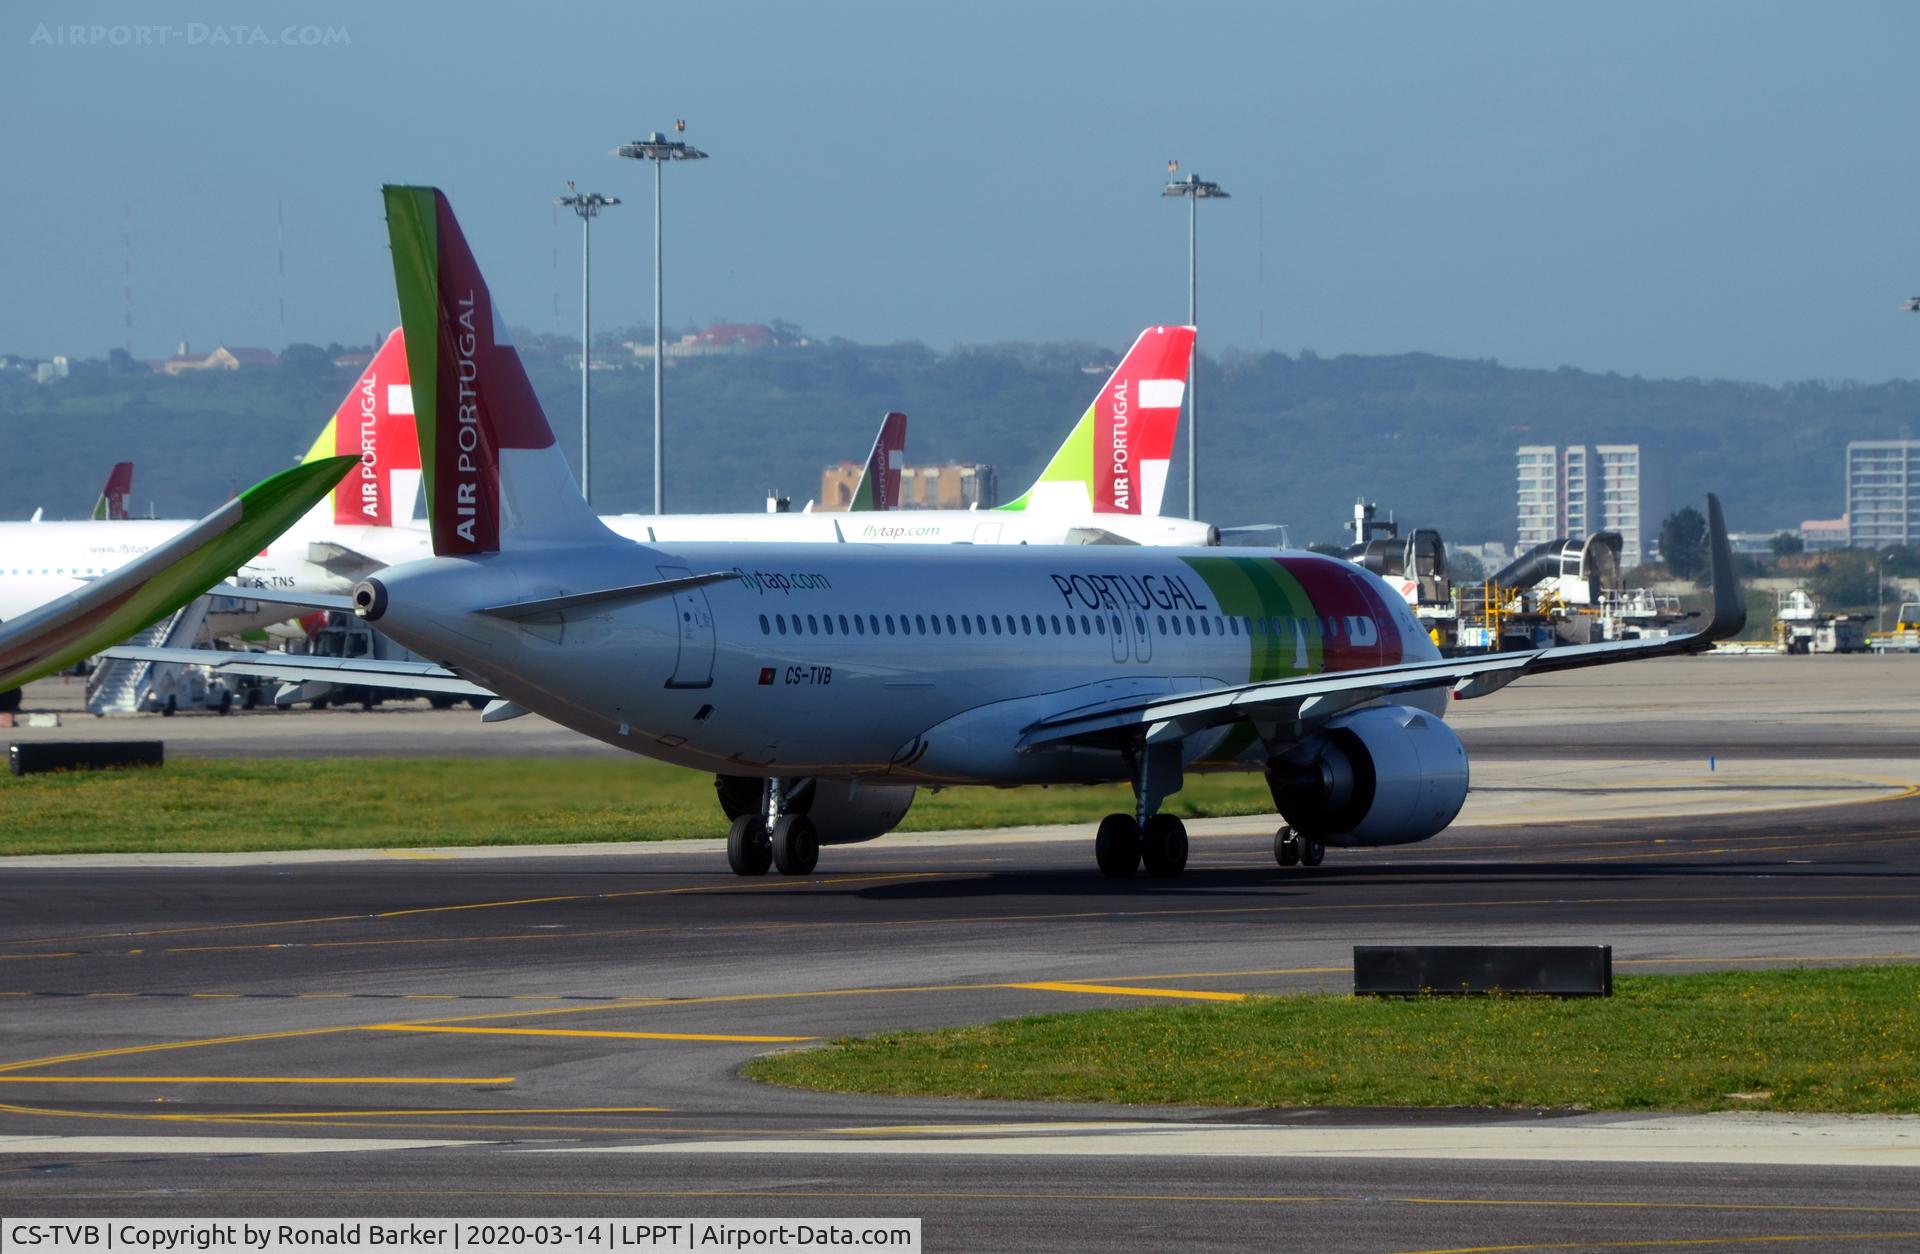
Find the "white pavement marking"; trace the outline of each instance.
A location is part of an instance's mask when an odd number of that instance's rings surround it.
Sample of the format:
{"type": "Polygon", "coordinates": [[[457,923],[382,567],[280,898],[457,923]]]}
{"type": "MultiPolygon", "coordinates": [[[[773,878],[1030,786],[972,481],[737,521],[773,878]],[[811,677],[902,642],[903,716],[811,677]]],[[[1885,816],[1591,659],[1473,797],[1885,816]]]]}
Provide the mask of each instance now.
{"type": "Polygon", "coordinates": [[[51,1154],[137,1154],[144,1155],[299,1154],[460,1147],[498,1143],[472,1140],[409,1140],[292,1136],[246,1137],[129,1135],[56,1135],[0,1135],[0,1155],[25,1154],[40,1156],[51,1154]]]}
{"type": "Polygon", "coordinates": [[[1060,1124],[951,1125],[907,1128],[842,1129],[834,1136],[667,1142],[624,1146],[593,1145],[525,1151],[549,1153],[1070,1156],[1350,1158],[1703,1163],[1903,1168],[1920,1170],[1920,1116],[1810,1117],[1733,1113],[1720,1115],[1631,1117],[1591,1116],[1536,1122],[1481,1125],[1332,1128],[1295,1125],[1223,1125],[1131,1122],[1060,1124]]]}

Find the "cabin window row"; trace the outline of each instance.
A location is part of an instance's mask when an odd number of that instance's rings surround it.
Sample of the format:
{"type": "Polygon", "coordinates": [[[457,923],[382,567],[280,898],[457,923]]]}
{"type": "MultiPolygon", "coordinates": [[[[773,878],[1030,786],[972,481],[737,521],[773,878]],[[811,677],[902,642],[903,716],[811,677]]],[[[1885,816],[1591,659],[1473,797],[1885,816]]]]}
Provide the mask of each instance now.
{"type": "MultiPolygon", "coordinates": [[[[1119,634],[1124,629],[1120,616],[1104,614],[990,614],[790,614],[758,615],[763,636],[1005,636],[1084,636],[1119,634]]],[[[1313,639],[1355,634],[1341,618],[1155,614],[1155,626],[1161,636],[1302,637],[1313,639]]],[[[1143,635],[1148,631],[1145,615],[1133,614],[1135,633],[1143,635]]]]}

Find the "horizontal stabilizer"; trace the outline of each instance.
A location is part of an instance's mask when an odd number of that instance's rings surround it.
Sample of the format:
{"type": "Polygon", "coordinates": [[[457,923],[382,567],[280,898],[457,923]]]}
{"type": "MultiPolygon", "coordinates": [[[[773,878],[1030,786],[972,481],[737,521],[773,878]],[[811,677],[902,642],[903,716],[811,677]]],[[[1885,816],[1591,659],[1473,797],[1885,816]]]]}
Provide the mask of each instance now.
{"type": "Polygon", "coordinates": [[[351,597],[344,595],[307,592],[289,589],[246,587],[223,583],[214,586],[207,591],[211,595],[274,604],[283,604],[317,610],[335,610],[352,613],[354,607],[351,597]]]}
{"type": "Polygon", "coordinates": [[[1064,543],[1072,545],[1139,545],[1137,541],[1104,528],[1096,527],[1072,527],[1065,532],[1064,543]]]}
{"type": "Polygon", "coordinates": [[[235,652],[205,649],[129,646],[117,646],[105,651],[101,656],[206,667],[212,670],[274,678],[293,683],[316,682],[490,698],[496,694],[432,663],[265,653],[235,652]]]}
{"type": "Polygon", "coordinates": [[[646,599],[736,578],[732,572],[723,571],[661,580],[594,591],[486,607],[474,612],[510,621],[526,621],[555,616],[568,610],[593,605],[608,605],[646,599]]]}
{"type": "Polygon", "coordinates": [[[334,575],[357,580],[384,568],[387,564],[360,551],[333,541],[311,541],[308,546],[308,561],[334,575]]]}

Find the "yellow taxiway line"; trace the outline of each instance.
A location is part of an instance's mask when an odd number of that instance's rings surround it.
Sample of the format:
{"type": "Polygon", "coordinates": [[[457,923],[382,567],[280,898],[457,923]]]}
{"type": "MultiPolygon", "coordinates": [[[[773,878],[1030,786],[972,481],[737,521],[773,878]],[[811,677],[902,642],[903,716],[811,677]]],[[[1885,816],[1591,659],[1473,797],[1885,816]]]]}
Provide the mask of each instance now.
{"type": "Polygon", "coordinates": [[[1002,987],[1030,990],[1216,1001],[1244,1001],[1249,994],[1234,992],[1148,988],[1092,983],[1057,982],[1028,982],[1006,985],[1002,987]]]}
{"type": "Polygon", "coordinates": [[[359,1031],[531,1037],[599,1038],[740,1043],[791,1043],[818,1040],[814,1036],[692,1033],[608,1030],[503,1028],[397,1023],[363,1025],[359,1031]]]}

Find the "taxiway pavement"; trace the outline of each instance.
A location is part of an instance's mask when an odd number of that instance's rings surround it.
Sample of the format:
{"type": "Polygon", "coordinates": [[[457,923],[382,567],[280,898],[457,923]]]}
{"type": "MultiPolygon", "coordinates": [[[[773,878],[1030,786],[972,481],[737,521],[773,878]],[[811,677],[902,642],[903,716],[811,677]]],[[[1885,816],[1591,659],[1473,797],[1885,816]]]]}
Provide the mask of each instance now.
{"type": "MultiPolygon", "coordinates": [[[[9,1214],[921,1215],[929,1249],[1295,1248],[1323,1250],[1597,1247],[1623,1241],[1889,1250],[1920,1246],[1920,1129],[1913,1120],[1621,1116],[1524,1111],[1215,1110],[855,1098],[768,1088],[737,1077],[747,1057],[840,1036],[1060,1010],[1348,987],[1352,945],[1402,941],[1611,943],[1620,973],[1920,959],[1920,802],[1907,777],[1920,752],[1915,663],[1906,659],[1710,658],[1530,681],[1454,712],[1481,771],[1469,821],[1418,847],[1331,854],[1321,869],[1281,871],[1269,856],[1271,819],[1196,822],[1191,870],[1179,881],[1108,882],[1092,870],[1087,831],[905,837],[826,851],[813,877],[736,880],[712,842],[554,851],[402,851],[131,865],[125,860],[15,860],[0,868],[0,1209],[9,1214]]],[[[171,752],[601,752],[534,719],[483,728],[471,713],[394,710],[98,722],[11,735],[165,735],[171,752]]]]}

